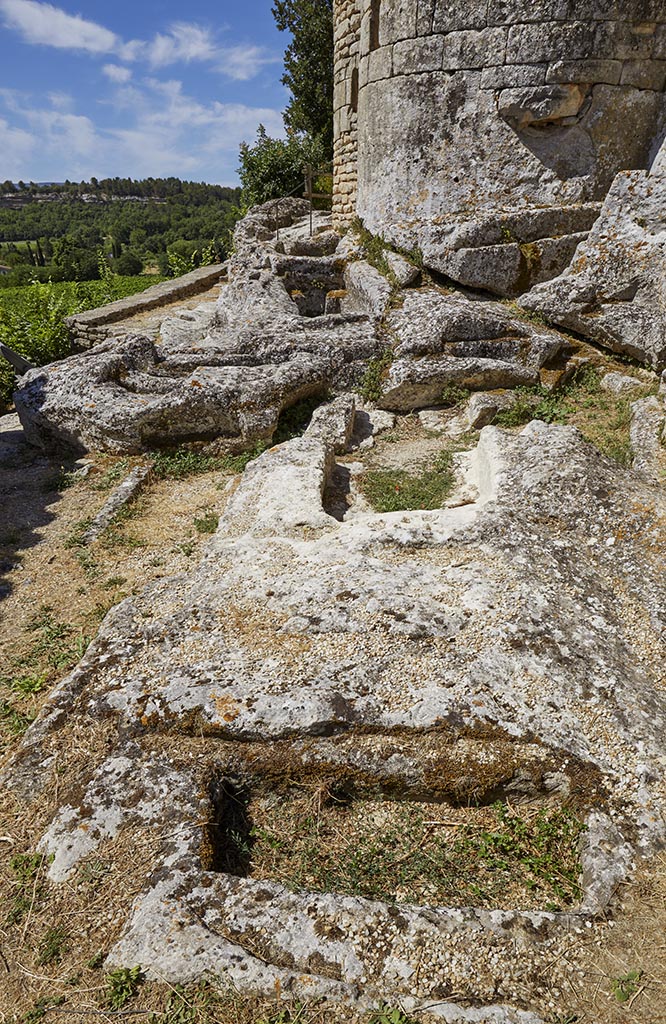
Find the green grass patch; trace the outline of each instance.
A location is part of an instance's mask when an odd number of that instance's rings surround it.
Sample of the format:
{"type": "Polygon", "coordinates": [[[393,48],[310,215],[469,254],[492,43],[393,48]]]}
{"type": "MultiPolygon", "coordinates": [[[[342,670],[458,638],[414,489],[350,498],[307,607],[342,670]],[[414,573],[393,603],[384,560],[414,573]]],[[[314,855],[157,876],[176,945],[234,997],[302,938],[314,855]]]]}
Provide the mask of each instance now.
{"type": "Polygon", "coordinates": [[[384,382],[394,358],[393,348],[387,347],[381,355],[369,361],[364,374],[357,388],[358,394],[367,401],[375,402],[379,400],[383,393],[384,382]]]}
{"type": "Polygon", "coordinates": [[[466,402],[470,395],[469,389],[454,383],[450,383],[442,389],[441,400],[441,404],[445,407],[455,407],[466,402]]]}
{"type": "Polygon", "coordinates": [[[42,901],[46,892],[46,887],[43,880],[46,866],[50,860],[44,854],[34,852],[16,854],[9,860],[9,866],[14,877],[14,882],[12,895],[6,922],[10,926],[20,924],[29,912],[42,901]]]}
{"type": "Polygon", "coordinates": [[[217,529],[219,522],[219,515],[209,510],[199,517],[195,517],[193,521],[195,529],[202,534],[213,534],[217,529]]]}
{"type": "Polygon", "coordinates": [[[633,401],[652,392],[655,387],[647,385],[630,398],[614,395],[601,388],[602,376],[598,370],[584,368],[569,383],[554,391],[549,391],[541,386],[516,389],[514,405],[499,412],[495,420],[496,425],[509,428],[521,426],[535,419],[550,423],[570,424],[577,427],[586,439],[605,455],[623,465],[630,465],[633,456],[630,439],[631,405],[633,401]]]}
{"type": "Polygon", "coordinates": [[[389,469],[368,470],[361,479],[360,484],[362,492],[372,507],[379,512],[389,512],[441,508],[453,489],[455,478],[452,467],[453,459],[453,451],[443,451],[434,461],[429,468],[424,469],[420,474],[409,474],[405,470],[389,469]]]}
{"type": "Polygon", "coordinates": [[[153,464],[153,475],[158,479],[165,480],[184,479],[191,476],[216,471],[225,471],[225,457],[215,456],[192,450],[183,447],[169,451],[159,451],[151,453],[151,457],[153,464]]]}
{"type": "Polygon", "coordinates": [[[511,907],[559,909],[573,905],[580,898],[578,845],[585,827],[570,810],[547,808],[521,815],[502,803],[468,812],[468,820],[450,821],[452,812],[439,805],[395,801],[330,799],[308,808],[302,795],[259,801],[249,804],[248,815],[252,825],[249,837],[249,876],[275,879],[293,889],[340,893],[391,902],[455,906],[511,907]]]}
{"type": "Polygon", "coordinates": [[[65,951],[67,936],[67,931],[62,925],[48,928],[42,939],[38,950],[37,963],[41,966],[47,966],[59,962],[65,951]]]}

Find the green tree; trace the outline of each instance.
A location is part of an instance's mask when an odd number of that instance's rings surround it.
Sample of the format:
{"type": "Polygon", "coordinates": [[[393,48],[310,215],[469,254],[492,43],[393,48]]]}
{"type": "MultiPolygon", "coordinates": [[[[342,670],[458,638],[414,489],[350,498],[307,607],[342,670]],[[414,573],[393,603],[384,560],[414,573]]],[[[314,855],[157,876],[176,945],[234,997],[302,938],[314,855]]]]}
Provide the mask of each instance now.
{"type": "Polygon", "coordinates": [[[143,268],[143,264],[141,259],[133,252],[129,250],[125,250],[118,258],[113,261],[113,270],[118,274],[122,276],[132,276],[141,275],[143,268]]]}
{"type": "Polygon", "coordinates": [[[251,147],[245,143],[241,143],[239,172],[242,186],[241,199],[243,206],[247,207],[281,197],[302,194],[304,189],[304,168],[307,164],[318,165],[324,160],[323,146],[320,140],[291,134],[285,139],[274,139],[268,136],[263,125],[259,125],[255,144],[251,147]]]}
{"type": "Polygon", "coordinates": [[[297,133],[302,133],[321,143],[326,161],[332,159],[333,141],[332,109],[333,105],[333,0],[275,0],[272,12],[279,30],[291,32],[292,40],[285,51],[284,60],[285,72],[281,80],[291,92],[291,98],[283,115],[286,127],[297,133]]]}

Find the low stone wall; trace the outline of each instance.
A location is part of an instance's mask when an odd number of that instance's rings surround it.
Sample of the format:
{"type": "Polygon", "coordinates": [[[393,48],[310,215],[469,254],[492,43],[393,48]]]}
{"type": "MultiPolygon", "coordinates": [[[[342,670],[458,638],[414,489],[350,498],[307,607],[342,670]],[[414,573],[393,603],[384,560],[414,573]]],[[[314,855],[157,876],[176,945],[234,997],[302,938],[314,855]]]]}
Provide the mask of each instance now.
{"type": "Polygon", "coordinates": [[[138,314],[161,307],[206,291],[220,281],[226,274],[227,264],[217,264],[200,268],[180,277],[165,281],[150,287],[144,291],[97,308],[83,312],[67,318],[66,322],[79,346],[83,348],[88,348],[116,334],[115,325],[138,314]]]}

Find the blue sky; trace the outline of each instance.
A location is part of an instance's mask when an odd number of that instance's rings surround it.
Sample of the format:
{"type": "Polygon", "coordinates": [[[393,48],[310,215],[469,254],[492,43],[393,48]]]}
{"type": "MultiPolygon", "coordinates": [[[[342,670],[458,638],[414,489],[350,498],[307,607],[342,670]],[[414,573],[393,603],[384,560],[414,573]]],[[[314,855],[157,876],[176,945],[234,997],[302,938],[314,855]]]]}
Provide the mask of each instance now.
{"type": "Polygon", "coordinates": [[[282,134],[281,111],[288,100],[281,82],[282,56],[289,37],[277,32],[271,13],[271,0],[190,0],[189,4],[172,0],[96,0],[43,3],[38,0],[0,0],[0,180],[85,180],[93,176],[176,177],[222,184],[236,184],[239,142],[253,141],[259,122],[273,135],[282,134]]]}

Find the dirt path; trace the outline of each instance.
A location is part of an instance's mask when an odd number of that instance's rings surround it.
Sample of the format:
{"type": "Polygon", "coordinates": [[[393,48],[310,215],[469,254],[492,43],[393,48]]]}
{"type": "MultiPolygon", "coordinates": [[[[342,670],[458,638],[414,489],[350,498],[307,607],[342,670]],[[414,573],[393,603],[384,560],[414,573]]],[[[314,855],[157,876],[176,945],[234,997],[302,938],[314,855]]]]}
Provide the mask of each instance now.
{"type": "Polygon", "coordinates": [[[166,305],[139,313],[119,322],[113,327],[118,327],[120,333],[138,333],[145,334],[154,339],[158,336],[162,322],[167,317],[183,310],[191,310],[204,303],[212,303],[216,301],[225,283],[221,282],[204,292],[199,293],[188,299],[180,298],[166,305]]]}

